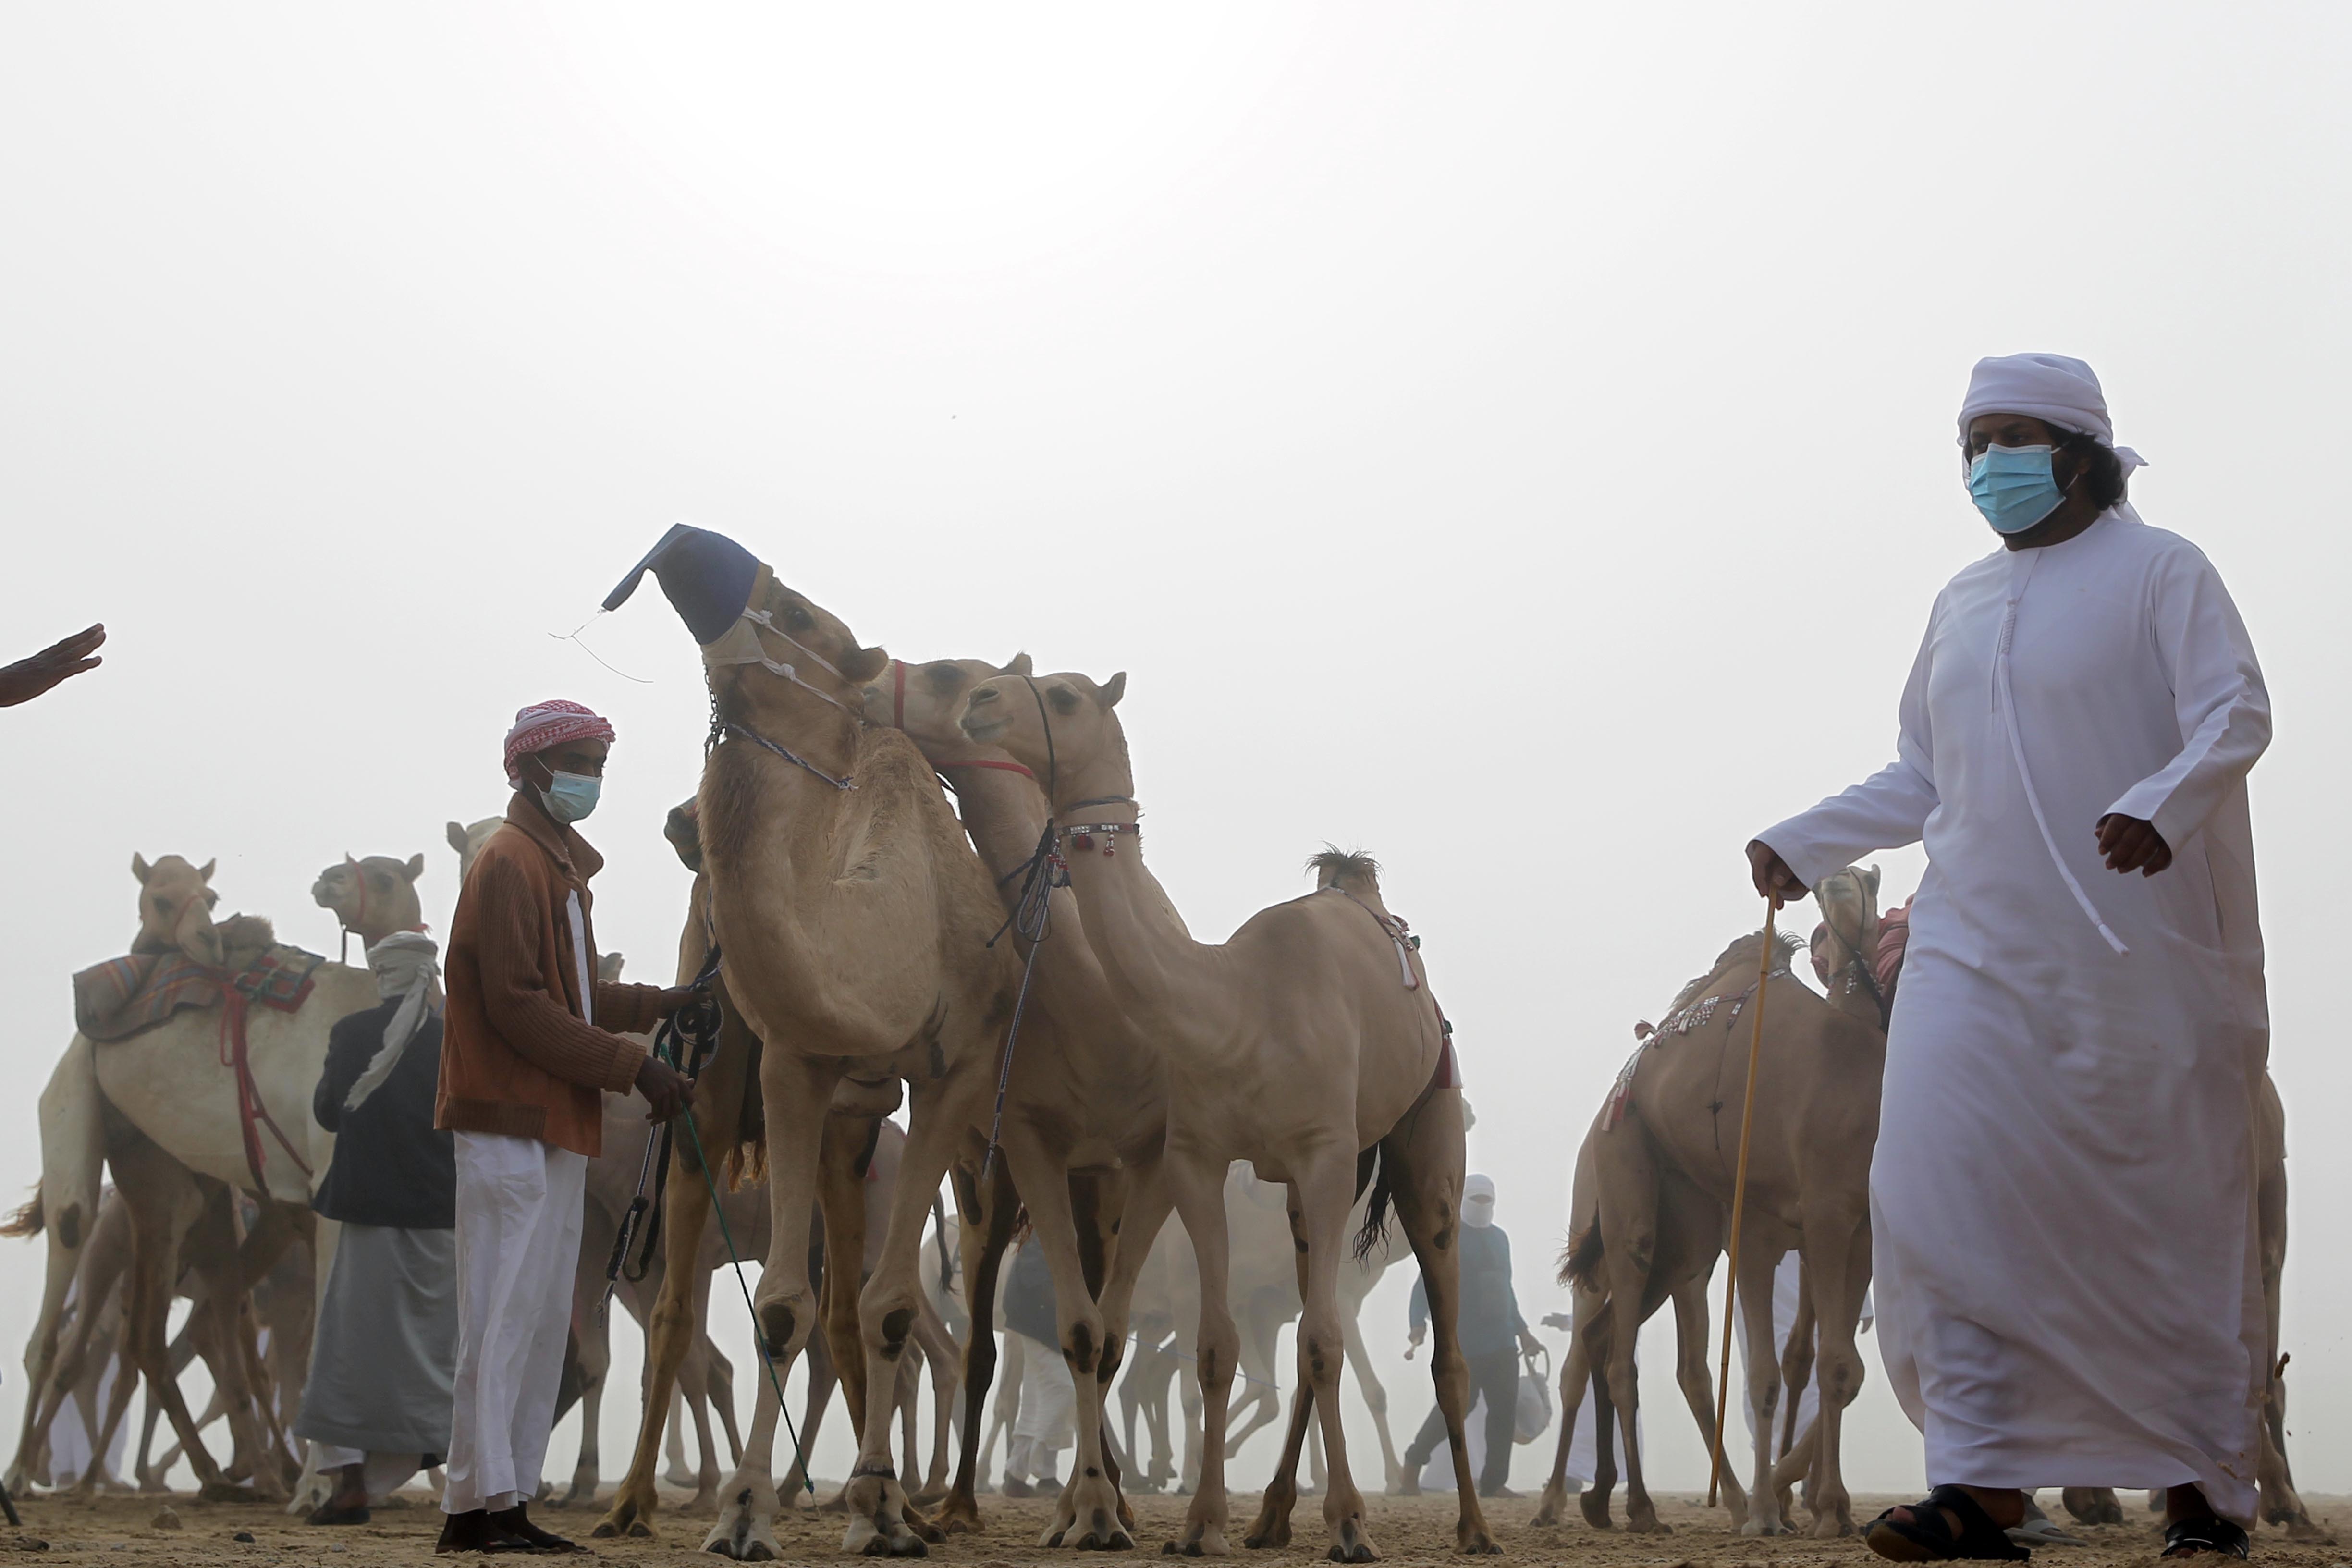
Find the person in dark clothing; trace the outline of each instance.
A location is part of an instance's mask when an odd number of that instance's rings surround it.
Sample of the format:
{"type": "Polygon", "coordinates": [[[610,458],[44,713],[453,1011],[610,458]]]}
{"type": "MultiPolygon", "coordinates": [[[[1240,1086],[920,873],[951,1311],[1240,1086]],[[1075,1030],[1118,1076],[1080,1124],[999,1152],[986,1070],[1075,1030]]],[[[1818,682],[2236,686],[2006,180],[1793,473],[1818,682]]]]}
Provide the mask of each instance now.
{"type": "Polygon", "coordinates": [[[316,1525],[364,1523],[371,1505],[447,1452],[457,1333],[453,1135],[434,1129],[442,1037],[436,945],[421,932],[397,932],[380,941],[367,952],[383,1004],[336,1022],[312,1108],[319,1124],[338,1135],[333,1159],[313,1198],[314,1210],[341,1226],[314,1342],[312,1366],[295,1434],[314,1443],[319,1469],[337,1474],[337,1490],[309,1519],[316,1525]]]}
{"type": "MultiPolygon", "coordinates": [[[[1507,1483],[1513,1449],[1521,1354],[1535,1355],[1543,1349],[1520,1315],[1512,1282],[1507,1235],[1494,1224],[1495,1187],[1490,1177],[1472,1173],[1465,1181],[1461,1206],[1459,1346],[1467,1367],[1473,1405],[1482,1394],[1486,1401],[1484,1460],[1477,1481],[1481,1497],[1516,1497],[1507,1483]]],[[[1406,1495],[1418,1495],[1420,1474],[1445,1436],[1443,1410],[1434,1406],[1405,1452],[1400,1489],[1406,1495]]],[[[1411,1345],[1420,1346],[1427,1331],[1428,1308],[1424,1284],[1416,1280],[1410,1309],[1411,1345]]]]}

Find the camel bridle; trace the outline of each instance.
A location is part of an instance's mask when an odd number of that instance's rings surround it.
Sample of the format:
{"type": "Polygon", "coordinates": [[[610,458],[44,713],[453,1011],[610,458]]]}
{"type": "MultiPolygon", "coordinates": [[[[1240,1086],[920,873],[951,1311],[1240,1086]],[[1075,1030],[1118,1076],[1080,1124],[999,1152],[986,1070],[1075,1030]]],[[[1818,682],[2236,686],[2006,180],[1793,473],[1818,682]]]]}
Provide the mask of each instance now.
{"type": "Polygon", "coordinates": [[[1824,926],[1847,956],[1832,973],[1843,973],[1851,970],[1853,977],[1878,1008],[1884,1024],[1890,1010],[1888,1001],[1867,957],[1854,941],[1848,938],[1838,926],[1834,918],[1824,920],[1824,926]]]}
{"type": "MultiPolygon", "coordinates": [[[[718,691],[711,693],[711,723],[705,752],[717,745],[723,735],[732,735],[749,742],[813,774],[837,790],[847,791],[857,787],[851,775],[836,777],[789,749],[740,722],[721,717],[718,691]]],[[[793,666],[762,657],[726,661],[756,665],[814,695],[848,716],[862,729],[866,724],[864,713],[800,676],[793,666]]],[[[770,613],[745,608],[739,618],[753,623],[755,641],[761,628],[783,640],[846,687],[852,682],[836,666],[774,624],[770,613]]],[[[898,666],[898,692],[903,702],[904,662],[893,660],[898,666]]]]}

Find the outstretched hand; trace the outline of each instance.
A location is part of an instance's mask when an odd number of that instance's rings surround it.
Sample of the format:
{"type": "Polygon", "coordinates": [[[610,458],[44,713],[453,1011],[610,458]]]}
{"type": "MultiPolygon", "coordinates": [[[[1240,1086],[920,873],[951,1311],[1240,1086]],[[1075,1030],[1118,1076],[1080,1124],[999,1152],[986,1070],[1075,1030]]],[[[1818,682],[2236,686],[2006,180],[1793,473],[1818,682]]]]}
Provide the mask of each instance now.
{"type": "Polygon", "coordinates": [[[2119,814],[2110,814],[2100,818],[2096,826],[2098,847],[2107,868],[2123,875],[2137,869],[2149,878],[2167,868],[2173,859],[2171,849],[2150,822],[2119,814]]]}
{"type": "Polygon", "coordinates": [[[18,705],[43,694],[69,677],[97,667],[103,661],[93,651],[104,643],[107,634],[102,624],[93,626],[26,658],[0,668],[0,707],[18,705]]]}
{"type": "Polygon", "coordinates": [[[1776,906],[1785,906],[1805,896],[1809,890],[1776,852],[1759,840],[1750,840],[1746,847],[1755,888],[1760,896],[1775,900],[1776,906]]]}

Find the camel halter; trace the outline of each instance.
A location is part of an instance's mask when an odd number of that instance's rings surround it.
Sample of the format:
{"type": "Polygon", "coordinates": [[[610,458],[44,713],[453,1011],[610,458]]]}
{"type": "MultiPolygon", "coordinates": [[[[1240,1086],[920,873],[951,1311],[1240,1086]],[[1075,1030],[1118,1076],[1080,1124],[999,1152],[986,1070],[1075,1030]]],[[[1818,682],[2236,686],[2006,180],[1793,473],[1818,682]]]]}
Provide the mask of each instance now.
{"type": "MultiPolygon", "coordinates": [[[[850,681],[835,666],[775,625],[768,611],[743,609],[736,626],[703,651],[706,668],[754,664],[803,689],[864,725],[864,714],[801,676],[793,666],[769,658],[755,629],[746,628],[745,622],[773,634],[846,686],[850,681]],[[727,643],[735,645],[738,651],[721,653],[719,649],[727,643]]],[[[836,789],[845,791],[856,787],[851,776],[835,777],[788,748],[740,723],[719,717],[717,692],[712,693],[712,720],[706,752],[724,735],[738,735],[814,775],[836,789]]]]}
{"type": "Polygon", "coordinates": [[[1887,1021],[1890,1006],[1866,957],[1857,945],[1847,939],[1832,920],[1826,920],[1823,924],[1847,955],[1846,961],[1839,966],[1841,970],[1851,970],[1860,985],[1879,1009],[1883,1025],[1887,1021]]]}

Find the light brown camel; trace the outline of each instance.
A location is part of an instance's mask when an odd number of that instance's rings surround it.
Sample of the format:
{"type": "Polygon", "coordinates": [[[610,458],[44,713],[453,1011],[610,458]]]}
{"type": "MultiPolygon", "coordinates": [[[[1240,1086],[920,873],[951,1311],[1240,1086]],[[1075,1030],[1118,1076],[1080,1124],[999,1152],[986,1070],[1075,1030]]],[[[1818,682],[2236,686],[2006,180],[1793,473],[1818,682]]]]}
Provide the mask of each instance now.
{"type": "MultiPolygon", "coordinates": [[[[1037,949],[1019,1038],[1007,1078],[1001,1159],[1052,1269],[1060,1348],[1076,1386],[1075,1452],[1070,1472],[1039,1545],[1122,1550],[1134,1544],[1115,1461],[1102,1442],[1102,1414],[1124,1356],[1133,1289],[1168,1210],[1159,1187],[1167,1112],[1159,1040],[1120,1007],[1082,930],[1076,901],[1035,863],[1049,816],[1046,783],[1000,748],[973,741],[958,723],[966,698],[982,682],[1001,675],[1026,679],[1031,665],[1024,654],[1000,669],[983,659],[944,659],[913,666],[893,658],[862,693],[867,723],[903,730],[955,792],[960,817],[1000,892],[1003,918],[1025,929],[1023,902],[1034,893],[1051,901],[1046,938],[1037,949]]],[[[957,1483],[937,1521],[951,1530],[980,1528],[975,1495],[982,1406],[992,1373],[995,1340],[987,1316],[967,1340],[965,1434],[957,1483]]],[[[994,1223],[969,1157],[956,1175],[971,1272],[988,1300],[1010,1224],[994,1223]]],[[[1026,954],[1027,929],[1005,933],[1026,954]]]]}
{"type": "MultiPolygon", "coordinates": [[[[818,1320],[806,1249],[829,1103],[843,1081],[909,1086],[908,1142],[878,1265],[856,1304],[865,1354],[861,1383],[844,1384],[862,1425],[844,1549],[910,1555],[924,1549],[889,1456],[890,1402],[863,1394],[892,1387],[919,1310],[921,1235],[937,1186],[987,1109],[1020,975],[1011,944],[987,945],[1003,918],[992,881],[916,747],[903,733],[862,723],[862,689],[888,662],[883,650],[862,646],[844,624],[723,536],[677,527],[605,602],[617,606],[649,567],[702,647],[712,700],[713,735],[698,799],[703,859],[729,1006],[763,1047],[758,1074],[767,1139],[773,1232],[754,1308],[766,1353],[787,1370],[818,1320]]],[[[778,1411],[772,1386],[763,1378],[742,1465],[726,1487],[714,1549],[774,1552],[769,1463],[778,1411]]],[[[619,1498],[606,1526],[623,1529],[647,1497],[619,1498]]]]}
{"type": "MultiPolygon", "coordinates": [[[[97,1046],[77,1036],[42,1099],[43,1205],[57,1211],[42,1320],[33,1337],[42,1363],[56,1352],[56,1315],[94,1203],[100,1162],[112,1161],[138,1236],[128,1340],[132,1360],[170,1420],[203,1486],[220,1484],[224,1472],[203,1448],[168,1366],[163,1322],[142,1322],[137,1314],[168,1308],[179,1244],[190,1216],[226,1201],[225,1194],[184,1187],[157,1163],[175,1161],[190,1176],[219,1183],[223,1190],[256,1186],[236,1075],[220,1067],[222,1017],[215,1008],[186,1009],[128,1038],[97,1046]]],[[[240,1300],[247,1279],[272,1267],[284,1247],[311,1234],[308,1171],[320,1168],[331,1145],[307,1114],[332,1020],[375,999],[367,972],[324,964],[299,1011],[253,1007],[247,1026],[255,1135],[274,1123],[259,1155],[271,1197],[252,1236],[210,1285],[240,1300]]],[[[215,927],[209,872],[174,856],[153,863],[134,856],[132,869],[141,883],[139,952],[175,949],[206,966],[232,973],[272,943],[267,922],[243,918],[215,927]]],[[[229,1358],[225,1398],[235,1447],[228,1474],[251,1475],[263,1495],[279,1499],[285,1492],[259,1412],[237,1372],[253,1364],[250,1356],[229,1358]]]]}
{"type": "MultiPolygon", "coordinates": [[[[1743,1532],[1771,1535],[1785,1529],[1770,1439],[1781,1384],[1771,1317],[1771,1277],[1792,1246],[1803,1258],[1820,1331],[1821,1415],[1793,1469],[1811,1468],[1815,1536],[1851,1531],[1850,1501],[1839,1467],[1839,1417],[1860,1386],[1863,1366],[1853,1341],[1869,1267],[1867,1176],[1876,1128],[1885,1042],[1867,996],[1827,1000],[1787,977],[1787,954],[1797,943],[1784,933],[1767,1005],[1738,1291],[1757,1446],[1743,1532]]],[[[1732,1166],[1747,1081],[1748,1008],[1753,1005],[1761,938],[1738,940],[1682,993],[1621,1078],[1616,1121],[1592,1138],[1594,1218],[1572,1241],[1567,1271],[1575,1282],[1608,1298],[1607,1381],[1624,1445],[1629,1529],[1659,1530],[1633,1435],[1638,1403],[1633,1352],[1639,1325],[1656,1307],[1711,1272],[1732,1199],[1732,1166]]],[[[1816,897],[1833,929],[1874,932],[1876,873],[1849,868],[1823,880],[1816,897]]],[[[1685,1393],[1696,1409],[1708,1391],[1687,1373],[1694,1342],[1704,1370],[1704,1318],[1685,1332],[1685,1393]]],[[[1704,1312],[1703,1298],[1677,1309],[1704,1312]]]]}
{"type": "Polygon", "coordinates": [[[967,735],[1047,774],[1085,933],[1123,1011],[1164,1042],[1170,1110],[1164,1181],[1197,1250],[1202,1304],[1198,1367],[1205,1402],[1203,1476],[1176,1551],[1225,1552],[1224,1434],[1239,1337],[1226,1300],[1229,1268],[1223,1193],[1230,1161],[1250,1159],[1261,1179],[1286,1183],[1305,1309],[1298,1336],[1298,1391],[1282,1457],[1246,1543],[1286,1544],[1307,1423],[1319,1415],[1331,1475],[1323,1507],[1330,1552],[1342,1562],[1375,1557],[1349,1466],[1337,1390],[1345,1345],[1336,1285],[1349,1247],[1348,1216],[1366,1181],[1376,1181],[1371,1229],[1392,1200],[1423,1269],[1435,1331],[1433,1375],[1455,1458],[1461,1551],[1494,1552],[1461,1442],[1468,1381],[1455,1338],[1459,1261],[1452,1243],[1464,1173],[1464,1127],[1450,1046],[1414,949],[1381,903],[1372,861],[1334,851],[1317,858],[1318,890],[1256,914],[1221,946],[1196,942],[1144,863],[1126,739],[1115,710],[1126,683],[1061,673],[1035,682],[1000,675],[973,691],[961,721],[967,735]]]}
{"type": "Polygon", "coordinates": [[[506,821],[502,815],[478,819],[471,824],[461,824],[453,819],[446,823],[445,838],[459,858],[458,883],[461,888],[482,847],[506,821]]]}
{"type": "Polygon", "coordinates": [[[391,857],[371,856],[361,861],[347,855],[342,862],[323,869],[312,887],[313,902],[335,914],[342,930],[347,950],[352,935],[361,938],[362,960],[368,947],[393,931],[423,930],[423,919],[415,885],[425,870],[425,857],[420,853],[404,862],[391,857]]]}

